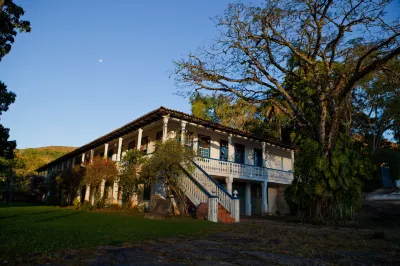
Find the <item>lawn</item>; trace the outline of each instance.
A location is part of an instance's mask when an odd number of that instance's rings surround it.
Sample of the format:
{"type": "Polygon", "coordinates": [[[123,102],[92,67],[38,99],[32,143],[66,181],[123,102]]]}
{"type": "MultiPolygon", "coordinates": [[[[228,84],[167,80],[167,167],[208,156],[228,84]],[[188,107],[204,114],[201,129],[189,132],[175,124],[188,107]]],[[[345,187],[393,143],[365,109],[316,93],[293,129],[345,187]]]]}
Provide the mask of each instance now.
{"type": "Polygon", "coordinates": [[[186,218],[161,220],[149,220],[139,216],[115,212],[97,212],[81,211],[68,208],[45,206],[37,206],[22,204],[4,204],[0,205],[0,264],[7,259],[16,262],[31,257],[44,257],[48,254],[60,250],[88,248],[98,246],[120,245],[124,243],[132,243],[139,240],[145,240],[175,236],[182,236],[199,233],[214,226],[214,224],[209,222],[186,218]]]}

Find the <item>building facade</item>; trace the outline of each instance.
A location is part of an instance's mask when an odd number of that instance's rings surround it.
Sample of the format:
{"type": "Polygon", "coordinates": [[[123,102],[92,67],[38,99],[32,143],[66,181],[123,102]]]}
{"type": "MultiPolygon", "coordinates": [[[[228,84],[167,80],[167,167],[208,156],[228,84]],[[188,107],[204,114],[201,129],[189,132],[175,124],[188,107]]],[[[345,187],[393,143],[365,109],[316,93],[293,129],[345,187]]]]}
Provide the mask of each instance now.
{"type": "MultiPolygon", "coordinates": [[[[94,156],[99,156],[119,162],[128,149],[140,149],[147,154],[151,154],[155,148],[156,141],[164,141],[170,138],[176,139],[189,148],[193,149],[197,155],[194,163],[196,167],[195,173],[189,174],[187,179],[184,183],[188,198],[196,205],[205,202],[210,204],[210,199],[222,204],[229,212],[244,215],[286,214],[290,211],[283,197],[284,190],[293,181],[294,150],[292,146],[269,140],[263,137],[251,134],[177,111],[161,107],[105,135],[37,169],[40,175],[49,176],[73,165],[90,162],[94,156]],[[233,209],[236,204],[237,211],[233,209]]],[[[103,182],[100,189],[102,194],[106,193],[113,204],[121,204],[121,193],[122,189],[117,182],[110,184],[103,182]]],[[[152,195],[157,194],[163,195],[162,190],[158,184],[154,184],[150,187],[145,188],[137,200],[141,204],[148,204],[152,195]]],[[[85,187],[79,194],[82,200],[90,200],[90,187],[85,187]]]]}

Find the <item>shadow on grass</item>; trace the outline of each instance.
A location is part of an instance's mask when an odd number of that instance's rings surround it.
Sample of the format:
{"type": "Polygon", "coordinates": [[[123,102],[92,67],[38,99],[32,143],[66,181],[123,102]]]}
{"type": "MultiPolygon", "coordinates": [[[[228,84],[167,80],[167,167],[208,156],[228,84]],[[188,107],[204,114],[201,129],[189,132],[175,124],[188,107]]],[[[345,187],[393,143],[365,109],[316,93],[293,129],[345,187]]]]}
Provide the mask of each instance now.
{"type": "Polygon", "coordinates": [[[43,206],[47,206],[42,204],[37,203],[33,203],[15,202],[0,202],[0,208],[11,208],[20,207],[32,207],[43,206]]]}
{"type": "Polygon", "coordinates": [[[64,215],[52,217],[49,218],[36,221],[37,222],[43,222],[50,221],[63,218],[79,214],[83,213],[81,212],[75,212],[73,213],[72,213],[64,215]]]}
{"type": "Polygon", "coordinates": [[[62,210],[54,210],[52,211],[45,211],[30,213],[14,215],[5,216],[1,216],[0,219],[0,220],[5,219],[18,217],[31,216],[41,214],[39,215],[43,214],[48,213],[60,212],[62,210]]]}

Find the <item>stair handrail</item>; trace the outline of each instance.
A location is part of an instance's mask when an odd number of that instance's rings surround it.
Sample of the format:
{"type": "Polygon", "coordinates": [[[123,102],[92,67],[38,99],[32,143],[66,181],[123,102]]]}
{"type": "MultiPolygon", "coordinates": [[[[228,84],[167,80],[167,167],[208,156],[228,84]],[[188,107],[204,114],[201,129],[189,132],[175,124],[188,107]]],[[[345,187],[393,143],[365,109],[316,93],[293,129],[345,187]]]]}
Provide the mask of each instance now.
{"type": "Polygon", "coordinates": [[[192,161],[195,166],[210,180],[225,193],[232,199],[238,199],[238,197],[234,197],[222,186],[217,182],[210,176],[209,175],[208,173],[204,171],[205,170],[201,168],[196,162],[192,161]]]}
{"type": "Polygon", "coordinates": [[[204,188],[204,186],[199,183],[181,164],[180,166],[181,168],[188,178],[192,180],[191,181],[195,183],[198,188],[210,198],[217,198],[217,196],[213,195],[204,188]]]}

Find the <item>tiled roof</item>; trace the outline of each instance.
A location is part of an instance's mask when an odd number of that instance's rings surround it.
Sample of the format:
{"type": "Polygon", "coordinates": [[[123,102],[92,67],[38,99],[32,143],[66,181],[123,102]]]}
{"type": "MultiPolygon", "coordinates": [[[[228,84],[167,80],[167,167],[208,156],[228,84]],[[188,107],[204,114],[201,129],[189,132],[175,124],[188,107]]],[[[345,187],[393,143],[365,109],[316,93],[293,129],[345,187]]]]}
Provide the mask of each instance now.
{"type": "Polygon", "coordinates": [[[294,149],[294,146],[290,144],[286,144],[272,140],[263,136],[258,135],[246,132],[230,127],[224,126],[220,124],[191,115],[178,111],[166,108],[161,106],[161,107],[146,114],[119,128],[114,130],[109,133],[98,138],[74,150],[51,162],[35,170],[37,171],[41,171],[46,169],[63,161],[74,157],[106,143],[123,136],[128,133],[134,131],[155,121],[161,120],[162,116],[168,115],[171,117],[181,119],[215,130],[219,130],[231,134],[266,142],[270,144],[289,149],[294,149]]]}

